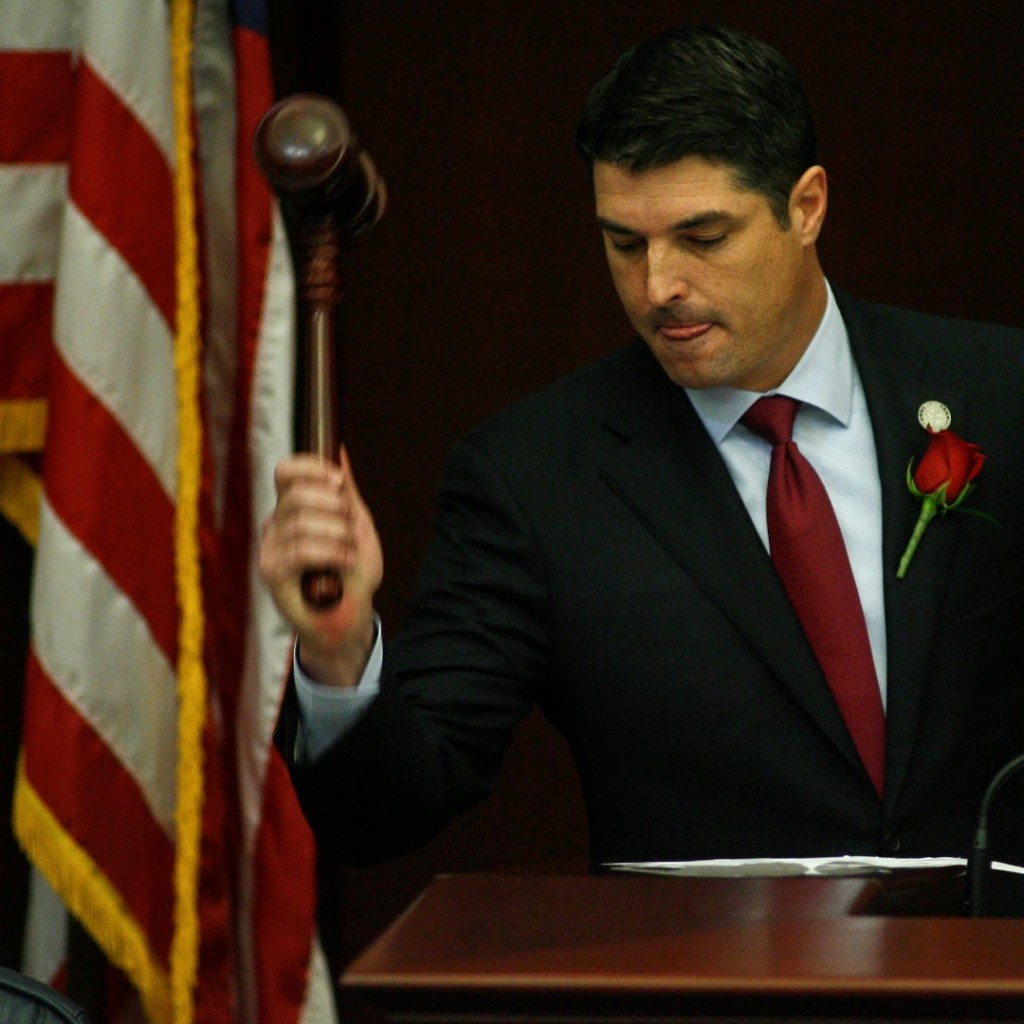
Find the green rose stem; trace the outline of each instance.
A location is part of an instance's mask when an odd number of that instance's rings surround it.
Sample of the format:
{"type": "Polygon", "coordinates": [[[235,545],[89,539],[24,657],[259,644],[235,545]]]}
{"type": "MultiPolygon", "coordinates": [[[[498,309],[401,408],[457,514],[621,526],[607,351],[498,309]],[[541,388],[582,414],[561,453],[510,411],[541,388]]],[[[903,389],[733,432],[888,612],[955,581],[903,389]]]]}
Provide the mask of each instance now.
{"type": "Polygon", "coordinates": [[[942,497],[929,494],[922,496],[922,506],[918,519],[911,537],[901,559],[897,572],[897,577],[901,579],[905,577],[906,572],[919,543],[929,523],[944,504],[944,496],[945,488],[942,488],[942,497]]]}

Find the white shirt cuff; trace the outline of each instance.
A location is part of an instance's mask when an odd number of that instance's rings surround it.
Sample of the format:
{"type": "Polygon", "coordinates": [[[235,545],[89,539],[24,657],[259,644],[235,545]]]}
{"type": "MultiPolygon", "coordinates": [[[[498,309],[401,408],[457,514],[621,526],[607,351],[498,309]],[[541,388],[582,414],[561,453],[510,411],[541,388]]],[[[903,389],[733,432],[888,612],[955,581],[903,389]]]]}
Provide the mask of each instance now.
{"type": "Polygon", "coordinates": [[[339,688],[318,683],[305,673],[300,665],[297,640],[293,649],[293,669],[299,714],[299,728],[293,755],[297,763],[306,764],[316,760],[336,741],[350,730],[379,691],[383,657],[383,644],[379,618],[374,615],[374,643],[363,674],[355,688],[339,688]]]}

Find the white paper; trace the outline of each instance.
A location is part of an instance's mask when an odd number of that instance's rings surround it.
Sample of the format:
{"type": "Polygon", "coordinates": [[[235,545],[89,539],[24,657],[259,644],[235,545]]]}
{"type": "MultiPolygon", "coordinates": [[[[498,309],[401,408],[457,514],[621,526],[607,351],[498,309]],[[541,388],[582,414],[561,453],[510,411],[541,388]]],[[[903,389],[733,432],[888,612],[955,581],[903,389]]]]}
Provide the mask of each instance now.
{"type": "MultiPolygon", "coordinates": [[[[622,862],[606,863],[605,867],[615,871],[651,874],[700,877],[774,877],[819,876],[841,877],[862,876],[908,869],[937,868],[966,865],[966,859],[948,857],[906,858],[856,856],[836,857],[725,859],[686,861],[622,862]]],[[[992,869],[1024,874],[1024,867],[1001,862],[993,862],[992,869]]]]}

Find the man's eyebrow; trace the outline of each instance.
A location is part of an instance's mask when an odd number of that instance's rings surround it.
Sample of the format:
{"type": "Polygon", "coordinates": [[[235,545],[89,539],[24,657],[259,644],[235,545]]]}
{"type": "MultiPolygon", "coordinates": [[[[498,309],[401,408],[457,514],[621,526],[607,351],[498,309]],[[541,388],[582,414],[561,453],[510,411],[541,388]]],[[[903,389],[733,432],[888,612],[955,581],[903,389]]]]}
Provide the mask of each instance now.
{"type": "MultiPolygon", "coordinates": [[[[720,224],[724,222],[731,222],[736,219],[734,215],[725,211],[712,210],[697,214],[692,217],[678,221],[670,227],[675,231],[686,230],[714,224],[720,224]]],[[[604,230],[614,234],[627,235],[639,234],[635,230],[598,215],[597,223],[604,230]]]]}

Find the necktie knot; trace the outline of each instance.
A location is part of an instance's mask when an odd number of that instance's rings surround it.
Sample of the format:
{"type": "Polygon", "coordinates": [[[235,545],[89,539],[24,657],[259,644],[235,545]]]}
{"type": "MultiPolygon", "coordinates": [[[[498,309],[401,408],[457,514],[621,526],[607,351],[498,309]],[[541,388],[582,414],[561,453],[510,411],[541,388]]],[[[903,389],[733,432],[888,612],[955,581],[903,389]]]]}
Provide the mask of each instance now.
{"type": "Polygon", "coordinates": [[[770,442],[773,446],[791,442],[794,422],[800,404],[798,400],[780,395],[773,395],[759,398],[744,415],[741,421],[752,431],[770,442]]]}

